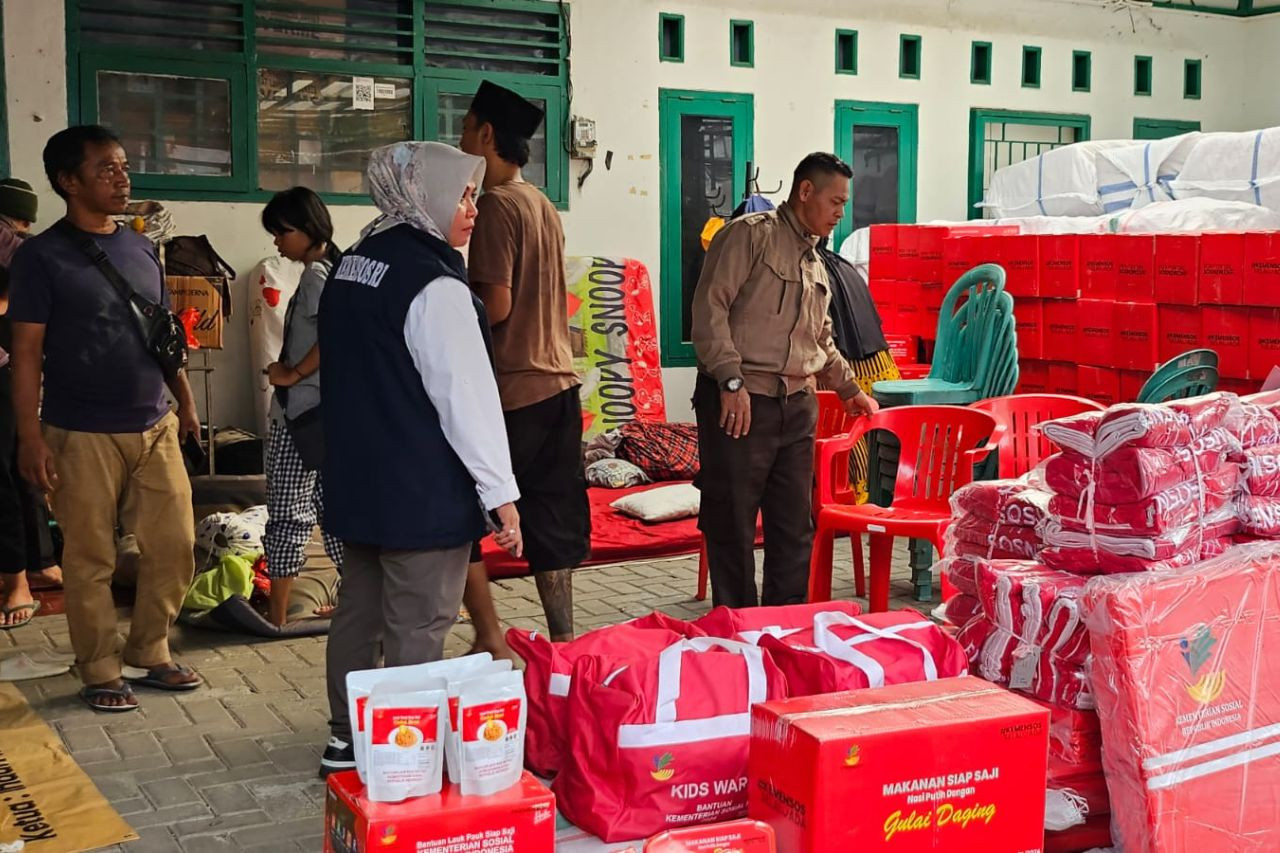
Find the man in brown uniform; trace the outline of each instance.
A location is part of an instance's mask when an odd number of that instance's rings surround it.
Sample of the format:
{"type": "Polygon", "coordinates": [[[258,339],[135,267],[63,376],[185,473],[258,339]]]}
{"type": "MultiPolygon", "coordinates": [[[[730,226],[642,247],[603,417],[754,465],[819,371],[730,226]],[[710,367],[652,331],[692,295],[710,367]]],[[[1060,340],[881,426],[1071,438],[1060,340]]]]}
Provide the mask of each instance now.
{"type": "Polygon", "coordinates": [[[778,210],[744,217],[727,225],[712,241],[692,303],[692,337],[699,369],[693,400],[698,426],[701,469],[696,482],[702,493],[699,527],[705,536],[714,603],[731,607],[792,604],[806,599],[813,531],[811,505],[816,417],[815,377],[838,392],[850,414],[870,414],[878,405],[857,387],[848,364],[834,346],[828,310],[829,280],[815,246],[838,224],[849,198],[850,167],[831,154],[810,154],[796,168],[789,198],[778,210]],[[765,550],[763,599],[756,598],[754,547],[757,513],[763,514],[765,550]]]}
{"type": "MultiPolygon", "coordinates": [[[[514,470],[521,497],[516,505],[522,521],[525,555],[538,587],[553,642],[573,639],[571,571],[589,555],[590,517],[583,464],[580,380],[574,369],[568,326],[563,230],[558,212],[540,189],[524,181],[520,172],[530,157],[529,141],[543,120],[543,112],[514,92],[487,82],[482,83],[464,120],[460,147],[467,153],[484,157],[487,165],[468,257],[470,284],[485,305],[493,335],[494,358],[514,470]]],[[[465,601],[477,633],[476,649],[510,657],[489,595],[487,574],[476,549],[469,571],[465,601]]]]}

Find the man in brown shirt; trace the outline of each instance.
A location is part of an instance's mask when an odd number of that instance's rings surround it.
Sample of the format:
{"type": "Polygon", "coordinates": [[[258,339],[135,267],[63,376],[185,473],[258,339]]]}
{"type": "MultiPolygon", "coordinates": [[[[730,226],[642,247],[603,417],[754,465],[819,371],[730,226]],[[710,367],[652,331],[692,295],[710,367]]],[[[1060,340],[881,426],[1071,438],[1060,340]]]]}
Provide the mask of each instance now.
{"type": "Polygon", "coordinates": [[[698,426],[701,469],[696,482],[702,493],[699,527],[705,536],[714,603],[734,607],[785,605],[806,600],[813,531],[811,503],[816,420],[815,376],[839,394],[851,414],[871,414],[878,405],[857,387],[848,364],[834,346],[828,309],[829,287],[825,267],[815,248],[819,240],[830,234],[843,214],[849,195],[850,167],[829,153],[806,156],[795,171],[789,199],[776,211],[746,216],[727,225],[712,241],[692,303],[692,335],[699,371],[693,400],[698,426]],[[762,516],[765,546],[763,599],[756,598],[754,547],[757,514],[762,516]]]}
{"type": "MultiPolygon", "coordinates": [[[[538,188],[522,180],[521,169],[529,161],[529,140],[543,120],[542,111],[515,93],[486,81],[481,86],[465,119],[460,147],[467,153],[485,157],[487,166],[469,253],[469,279],[472,287],[484,303],[492,329],[495,366],[515,474],[521,495],[518,505],[528,566],[535,577],[553,642],[573,639],[571,571],[589,555],[590,517],[583,464],[580,380],[573,367],[568,325],[563,230],[558,212],[538,188]]],[[[487,574],[476,550],[470,567],[465,601],[477,633],[476,649],[510,657],[489,595],[487,574]]]]}

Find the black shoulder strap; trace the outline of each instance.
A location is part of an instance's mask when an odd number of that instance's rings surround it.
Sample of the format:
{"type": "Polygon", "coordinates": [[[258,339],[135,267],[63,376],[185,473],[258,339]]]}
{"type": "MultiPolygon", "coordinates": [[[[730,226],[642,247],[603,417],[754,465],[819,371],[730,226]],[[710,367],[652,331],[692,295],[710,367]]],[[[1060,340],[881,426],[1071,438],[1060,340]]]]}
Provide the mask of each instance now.
{"type": "Polygon", "coordinates": [[[53,226],[70,239],[89,259],[117,291],[127,304],[131,304],[136,292],[116,269],[103,249],[90,235],[74,227],[65,219],[61,219],[53,226]]]}

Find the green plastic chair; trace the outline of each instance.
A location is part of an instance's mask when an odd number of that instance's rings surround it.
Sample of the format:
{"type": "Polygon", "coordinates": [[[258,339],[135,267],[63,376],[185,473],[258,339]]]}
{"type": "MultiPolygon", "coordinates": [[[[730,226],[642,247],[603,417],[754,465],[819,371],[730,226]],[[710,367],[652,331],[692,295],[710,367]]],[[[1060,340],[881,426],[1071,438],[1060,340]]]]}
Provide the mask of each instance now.
{"type": "Polygon", "coordinates": [[[951,287],[941,307],[934,358],[929,376],[924,379],[875,382],[872,392],[882,407],[906,405],[967,405],[982,399],[1010,394],[1016,387],[1019,374],[1013,298],[1005,291],[1005,271],[997,264],[984,264],[969,271],[951,287]]]}
{"type": "Polygon", "coordinates": [[[1140,390],[1137,401],[1141,403],[1162,403],[1171,400],[1200,396],[1215,391],[1218,383],[1218,355],[1214,350],[1199,349],[1186,352],[1159,366],[1140,390]]]}

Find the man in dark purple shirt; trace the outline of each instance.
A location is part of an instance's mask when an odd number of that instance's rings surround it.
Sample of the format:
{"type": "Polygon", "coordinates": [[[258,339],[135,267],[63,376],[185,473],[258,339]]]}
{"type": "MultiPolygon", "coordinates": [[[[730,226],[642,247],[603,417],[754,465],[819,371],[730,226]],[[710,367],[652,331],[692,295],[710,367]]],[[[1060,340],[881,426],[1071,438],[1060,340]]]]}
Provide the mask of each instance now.
{"type": "MultiPolygon", "coordinates": [[[[131,683],[167,690],[190,690],[201,684],[199,675],[171,661],[167,637],[193,575],[194,527],[190,487],[181,454],[181,441],[200,430],[193,397],[184,371],[167,383],[177,403],[176,415],[166,403],[164,374],[149,353],[124,298],[72,238],[53,227],[26,242],[15,256],[11,270],[12,370],[20,472],[29,483],[49,493],[65,540],[63,564],[67,619],[84,688],[80,696],[95,710],[123,712],[138,707],[129,682],[122,678],[122,664],[147,671],[131,683]],[[141,554],[136,597],[128,639],[121,650],[110,585],[115,566],[117,525],[136,536],[141,554]]],[[[66,223],[96,241],[114,267],[138,294],[152,301],[168,304],[162,270],[154,247],[145,238],[117,226],[111,217],[125,212],[131,188],[127,158],[117,138],[103,127],[80,125],[54,135],[44,149],[44,165],[53,189],[67,202],[66,223]]]]}

